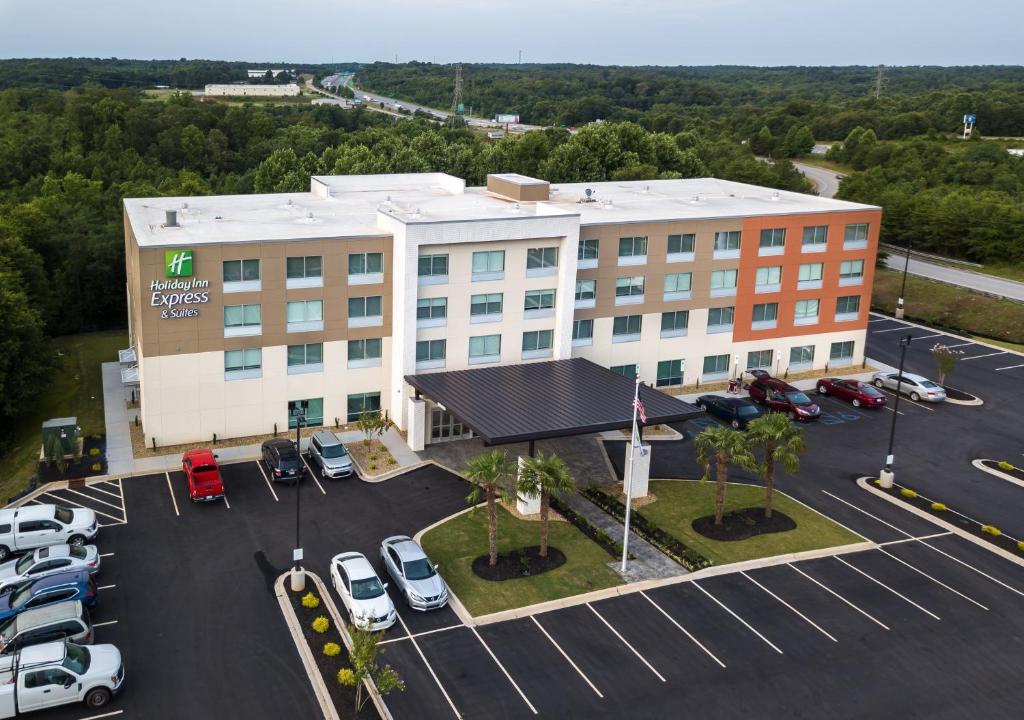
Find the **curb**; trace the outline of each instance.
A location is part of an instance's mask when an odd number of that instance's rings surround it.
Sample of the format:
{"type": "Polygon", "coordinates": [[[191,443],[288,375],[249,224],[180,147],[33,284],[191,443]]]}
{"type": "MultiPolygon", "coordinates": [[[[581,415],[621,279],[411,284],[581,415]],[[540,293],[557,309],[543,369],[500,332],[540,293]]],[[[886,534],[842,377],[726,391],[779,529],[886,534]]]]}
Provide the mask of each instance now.
{"type": "Polygon", "coordinates": [[[274,585],[274,592],[291,635],[324,716],[325,720],[341,720],[331,699],[325,683],[299,626],[298,620],[288,598],[284,585],[290,573],[286,572],[277,578],[274,585]]]}
{"type": "MultiPolygon", "coordinates": [[[[950,403],[955,405],[976,407],[984,405],[984,401],[979,397],[961,390],[955,389],[959,392],[963,392],[965,394],[970,395],[975,399],[971,400],[961,400],[950,398],[947,391],[945,402],[950,403]]],[[[942,386],[947,390],[951,389],[946,386],[942,386]]]]}
{"type": "MultiPolygon", "coordinates": [[[[470,626],[475,624],[474,619],[452,590],[449,585],[445,582],[449,597],[449,606],[464,625],[470,626]]],[[[439,520],[416,533],[413,538],[416,543],[422,546],[421,540],[424,535],[431,530],[457,517],[470,512],[478,508],[484,507],[486,503],[482,502],[477,505],[465,509],[439,520]]]]}
{"type": "Polygon", "coordinates": [[[972,465],[976,468],[999,478],[1017,485],[1024,487],[1024,481],[999,470],[987,467],[982,464],[984,459],[990,462],[997,462],[986,458],[972,460],[972,465]]]}
{"type": "Polygon", "coordinates": [[[871,486],[869,477],[861,477],[856,481],[858,486],[872,493],[901,508],[927,520],[940,527],[950,532],[1014,563],[1024,567],[1024,559],[1016,556],[1009,552],[950,523],[911,505],[902,502],[871,486]]]}

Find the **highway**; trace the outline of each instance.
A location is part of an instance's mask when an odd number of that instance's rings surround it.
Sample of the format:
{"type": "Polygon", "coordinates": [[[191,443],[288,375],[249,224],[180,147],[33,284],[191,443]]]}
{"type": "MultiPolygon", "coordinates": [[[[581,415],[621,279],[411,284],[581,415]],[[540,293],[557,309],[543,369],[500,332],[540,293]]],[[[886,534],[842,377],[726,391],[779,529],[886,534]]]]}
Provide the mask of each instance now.
{"type": "Polygon", "coordinates": [[[817,192],[819,196],[829,198],[834,197],[839,187],[839,181],[844,175],[838,174],[831,170],[794,161],[793,164],[802,174],[814,183],[817,192]]]}
{"type": "MultiPolygon", "coordinates": [[[[912,255],[908,267],[908,274],[935,280],[943,283],[1013,300],[1024,303],[1024,283],[1009,280],[977,272],[955,268],[919,259],[912,255]]],[[[900,271],[904,269],[905,255],[893,251],[886,259],[887,267],[900,271]]]]}

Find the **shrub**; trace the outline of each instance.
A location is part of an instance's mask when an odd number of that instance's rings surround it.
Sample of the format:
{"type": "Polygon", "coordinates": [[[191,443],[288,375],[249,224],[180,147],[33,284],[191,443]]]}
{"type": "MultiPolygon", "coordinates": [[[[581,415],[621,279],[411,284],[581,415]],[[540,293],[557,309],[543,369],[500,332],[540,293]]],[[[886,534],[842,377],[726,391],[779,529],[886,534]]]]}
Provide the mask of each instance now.
{"type": "Polygon", "coordinates": [[[377,460],[377,453],[374,451],[370,451],[368,455],[368,459],[372,462],[377,460]]]}
{"type": "Polygon", "coordinates": [[[374,462],[370,462],[368,466],[369,471],[373,471],[377,470],[377,464],[374,462]]]}
{"type": "Polygon", "coordinates": [[[329,642],[324,645],[323,650],[324,655],[331,657],[337,656],[341,652],[341,648],[339,644],[333,642],[329,642]]]}
{"type": "Polygon", "coordinates": [[[344,667],[339,670],[336,677],[339,683],[346,686],[354,686],[356,681],[355,676],[351,668],[344,667]]]}
{"type": "Polygon", "coordinates": [[[94,447],[90,449],[88,454],[92,457],[96,457],[100,455],[100,451],[99,449],[94,447]]]}
{"type": "Polygon", "coordinates": [[[1024,552],[1024,541],[1018,541],[1017,543],[1017,547],[1019,551],[1024,552]]]}
{"type": "Polygon", "coordinates": [[[931,505],[931,509],[935,511],[946,511],[947,507],[944,503],[938,502],[933,502],[931,505]]]}
{"type": "Polygon", "coordinates": [[[387,465],[391,465],[396,463],[396,461],[394,457],[389,453],[385,455],[385,464],[387,465]]]}
{"type": "Polygon", "coordinates": [[[98,463],[93,463],[90,467],[93,472],[100,472],[102,469],[102,464],[97,462],[98,463]]]}
{"type": "Polygon", "coordinates": [[[302,606],[308,609],[314,609],[320,606],[321,602],[319,598],[312,592],[309,592],[301,598],[301,602],[302,606]]]}
{"type": "Polygon", "coordinates": [[[913,498],[917,497],[917,493],[913,490],[908,488],[903,488],[899,491],[901,495],[908,498],[913,498]]]}
{"type": "Polygon", "coordinates": [[[324,633],[330,628],[330,621],[324,616],[319,616],[313,620],[311,627],[316,633],[324,633]]]}
{"type": "Polygon", "coordinates": [[[998,537],[1002,535],[1001,530],[997,527],[989,525],[983,525],[981,528],[981,532],[988,534],[994,537],[998,537]]]}
{"type": "Polygon", "coordinates": [[[584,534],[600,546],[614,558],[621,557],[623,550],[622,544],[602,529],[592,524],[589,520],[578,513],[566,504],[559,498],[552,496],[549,500],[550,507],[564,517],[567,521],[575,526],[584,534]]]}
{"type": "Polygon", "coordinates": [[[998,461],[998,468],[1003,471],[1010,472],[1016,470],[1015,466],[1010,463],[1006,461],[998,461]]]}

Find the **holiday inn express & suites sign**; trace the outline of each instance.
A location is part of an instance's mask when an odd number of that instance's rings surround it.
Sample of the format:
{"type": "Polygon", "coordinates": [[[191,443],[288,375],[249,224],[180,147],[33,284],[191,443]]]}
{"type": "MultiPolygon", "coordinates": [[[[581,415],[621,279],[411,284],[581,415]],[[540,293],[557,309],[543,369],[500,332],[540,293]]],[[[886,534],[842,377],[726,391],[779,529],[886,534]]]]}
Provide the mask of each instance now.
{"type": "Polygon", "coordinates": [[[165,275],[170,280],[153,280],[150,285],[151,297],[151,306],[162,308],[160,315],[161,319],[197,317],[200,309],[192,306],[209,303],[209,281],[193,278],[193,255],[191,249],[165,250],[165,275]]]}

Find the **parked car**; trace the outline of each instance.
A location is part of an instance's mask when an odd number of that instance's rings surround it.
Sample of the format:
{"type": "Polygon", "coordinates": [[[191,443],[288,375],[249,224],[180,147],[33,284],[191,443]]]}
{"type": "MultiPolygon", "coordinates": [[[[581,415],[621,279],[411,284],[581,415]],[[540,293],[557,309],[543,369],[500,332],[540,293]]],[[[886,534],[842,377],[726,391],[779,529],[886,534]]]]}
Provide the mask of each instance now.
{"type": "Polygon", "coordinates": [[[275,481],[285,481],[296,482],[301,479],[303,472],[302,462],[294,443],[290,440],[282,438],[265,440],[262,444],[262,458],[271,474],[271,479],[275,481]]]}
{"type": "Polygon", "coordinates": [[[34,608],[71,600],[80,600],[88,609],[96,606],[98,598],[98,592],[95,581],[87,571],[78,570],[26,581],[14,588],[11,592],[0,595],[0,621],[34,608]]]}
{"type": "Polygon", "coordinates": [[[761,377],[756,379],[750,384],[749,394],[752,399],[772,411],[786,413],[793,420],[808,421],[820,418],[821,410],[806,394],[794,387],[780,380],[769,377],[761,377]]]}
{"type": "Polygon", "coordinates": [[[0,510],[0,562],[7,560],[10,553],[47,546],[64,544],[83,545],[95,538],[98,531],[96,515],[93,510],[82,508],[73,509],[53,504],[40,504],[0,510]]]}
{"type": "Polygon", "coordinates": [[[765,414],[764,410],[754,403],[747,399],[714,395],[704,395],[697,398],[696,405],[707,413],[728,423],[735,429],[745,429],[749,422],[765,414]]]}
{"type": "Polygon", "coordinates": [[[12,718],[24,712],[80,702],[93,709],[103,707],[123,685],[125,674],[121,653],[112,645],[99,645],[85,647],[66,641],[58,641],[25,648],[17,653],[0,658],[0,718],[12,718]]]}
{"type": "Polygon", "coordinates": [[[93,640],[93,633],[89,611],[80,601],[73,600],[27,610],[0,623],[0,653],[7,654],[15,652],[27,646],[67,639],[78,644],[91,644],[93,640]]]}
{"type": "Polygon", "coordinates": [[[205,501],[212,501],[224,498],[224,487],[217,462],[218,456],[208,449],[196,449],[187,451],[183,454],[182,463],[184,472],[187,480],[190,499],[194,502],[205,501]]]}
{"type": "Polygon", "coordinates": [[[900,382],[898,372],[888,372],[880,371],[874,373],[872,382],[877,387],[896,391],[898,383],[901,392],[914,401],[943,402],[946,398],[946,393],[943,387],[922,376],[911,373],[904,372],[900,382]]]}
{"type": "Polygon", "coordinates": [[[445,583],[436,571],[438,566],[432,564],[420,545],[406,535],[398,535],[383,539],[380,552],[387,572],[403,594],[409,607],[415,610],[424,611],[444,607],[448,601],[448,593],[445,583]]]}
{"type": "Polygon", "coordinates": [[[397,613],[391,599],[386,592],[387,585],[381,582],[375,570],[363,554],[356,552],[345,552],[333,557],[331,563],[331,575],[333,586],[340,596],[354,625],[367,626],[374,631],[383,630],[393,625],[397,619],[397,613]]]}
{"type": "Polygon", "coordinates": [[[884,406],[886,402],[886,396],[870,384],[856,380],[836,378],[823,378],[818,380],[816,387],[818,393],[822,395],[832,395],[840,399],[848,401],[855,407],[862,407],[875,408],[884,406]]]}
{"type": "Polygon", "coordinates": [[[92,574],[98,573],[100,568],[100,557],[95,545],[74,546],[66,545],[55,545],[34,550],[16,560],[0,565],[0,593],[5,592],[13,585],[18,585],[25,581],[68,571],[84,570],[92,574]]]}
{"type": "Polygon", "coordinates": [[[310,457],[320,468],[321,473],[324,478],[334,478],[351,476],[353,469],[353,463],[345,447],[333,432],[321,430],[314,433],[311,437],[308,448],[310,457]]]}

